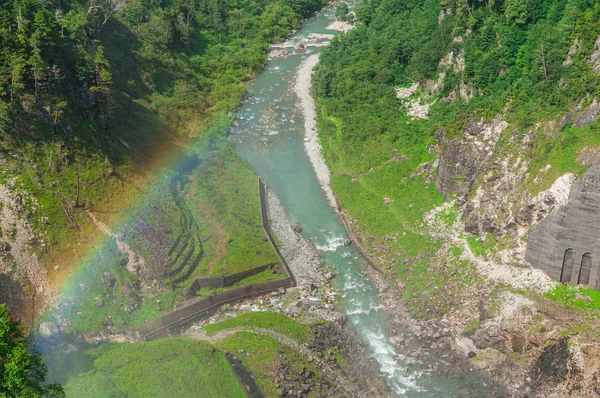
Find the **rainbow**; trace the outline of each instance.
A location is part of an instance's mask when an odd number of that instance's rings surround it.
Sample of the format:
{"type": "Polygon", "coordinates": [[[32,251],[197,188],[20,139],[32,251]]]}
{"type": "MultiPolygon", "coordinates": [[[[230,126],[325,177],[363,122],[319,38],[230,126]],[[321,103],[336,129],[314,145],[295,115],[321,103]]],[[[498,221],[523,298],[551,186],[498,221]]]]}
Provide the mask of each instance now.
{"type": "MultiPolygon", "coordinates": [[[[97,327],[102,323],[113,323],[116,329],[121,328],[121,322],[128,326],[137,326],[136,319],[127,312],[132,308],[123,308],[132,305],[129,295],[135,296],[139,289],[148,286],[138,286],[134,274],[144,274],[143,259],[132,258],[132,249],[118,237],[138,222],[142,215],[149,210],[151,205],[164,202],[166,197],[170,200],[174,191],[181,190],[188,175],[200,165],[200,160],[215,144],[230,145],[226,137],[231,123],[231,117],[221,116],[204,135],[178,147],[155,161],[152,169],[156,171],[154,175],[143,183],[143,187],[113,219],[108,226],[97,220],[92,210],[87,214],[90,222],[96,224],[96,231],[91,239],[83,256],[78,256],[66,267],[71,273],[55,283],[59,286],[57,297],[36,319],[34,325],[49,322],[67,334],[81,330],[99,331],[97,327]],[[106,305],[101,296],[95,296],[99,292],[106,291],[116,283],[126,287],[124,291],[114,292],[116,296],[123,296],[116,302],[124,302],[122,308],[106,305]]],[[[34,340],[37,349],[44,351],[45,338],[39,334],[34,326],[34,340]]],[[[157,306],[152,310],[148,309],[146,316],[151,317],[161,315],[157,306]]],[[[148,319],[137,320],[138,324],[148,319]]]]}

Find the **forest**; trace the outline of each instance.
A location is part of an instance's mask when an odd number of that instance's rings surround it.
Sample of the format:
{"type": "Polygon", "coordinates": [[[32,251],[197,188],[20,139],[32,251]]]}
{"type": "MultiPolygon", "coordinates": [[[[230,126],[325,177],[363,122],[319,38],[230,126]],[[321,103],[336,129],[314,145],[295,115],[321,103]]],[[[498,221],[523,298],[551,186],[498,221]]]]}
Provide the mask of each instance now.
{"type": "MultiPolygon", "coordinates": [[[[119,254],[110,238],[106,252],[95,226],[89,221],[86,210],[99,211],[112,221],[119,217],[140,217],[168,224],[165,228],[177,234],[181,215],[175,205],[182,206],[184,190],[195,189],[200,203],[216,214],[197,216],[199,208],[192,209],[206,231],[210,222],[223,224],[231,239],[250,234],[251,238],[227,253],[231,266],[252,266],[264,256],[253,245],[254,239],[264,244],[256,233],[231,213],[257,215],[256,177],[235,152],[226,137],[233,112],[246,94],[246,86],[266,63],[269,44],[287,37],[306,18],[322,7],[325,0],[178,0],[152,1],[2,0],[0,7],[0,184],[8,189],[18,204],[16,210],[31,227],[34,238],[21,248],[14,242],[16,230],[0,223],[0,244],[9,240],[8,250],[24,250],[34,253],[58,286],[71,278],[74,271],[90,268],[101,274],[79,294],[92,300],[94,293],[113,303],[114,297],[100,277],[106,270],[119,275],[115,290],[133,278],[119,263],[119,254]],[[101,254],[89,268],[82,265],[97,248],[101,254]],[[204,167],[191,178],[189,174],[202,157],[204,167]],[[226,199],[234,189],[242,203],[226,199]],[[139,204],[134,215],[127,213],[133,204],[139,204]],[[171,165],[175,154],[184,161],[171,165]]],[[[0,305],[0,359],[13,355],[19,366],[0,360],[0,396],[52,396],[62,394],[59,386],[40,387],[47,371],[38,354],[28,355],[24,334],[31,325],[29,312],[9,314],[5,307],[0,305]],[[28,318],[19,327],[14,320],[28,318]]],[[[18,285],[34,290],[34,282],[10,252],[2,253],[1,266],[18,285]]],[[[93,315],[94,303],[80,298],[77,304],[91,313],[71,326],[80,332],[103,326],[104,318],[93,315]]],[[[139,318],[160,315],[160,309],[153,299],[150,306],[134,312],[139,318]]],[[[174,297],[181,301],[185,287],[168,285],[178,292],[167,291],[164,306],[172,306],[174,297]]],[[[131,321],[121,302],[112,307],[107,303],[105,310],[131,321]]],[[[210,247],[207,236],[198,246],[191,245],[190,255],[202,256],[202,246],[210,247]]],[[[140,242],[129,237],[136,249],[146,250],[140,242]]],[[[43,297],[37,297],[38,311],[44,307],[43,297]]],[[[131,323],[119,322],[119,327],[131,327],[131,323]]]]}
{"type": "Polygon", "coordinates": [[[324,51],[316,79],[315,91],[324,109],[344,119],[345,133],[350,142],[361,142],[371,136],[389,134],[393,140],[410,133],[400,132],[396,124],[389,122],[400,117],[393,114],[399,102],[394,96],[394,88],[437,77],[442,57],[449,53],[464,56],[464,71],[446,70],[439,96],[445,98],[463,83],[474,97],[471,101],[442,101],[432,108],[432,125],[449,127],[468,112],[475,110],[483,115],[494,115],[509,104],[508,111],[522,129],[531,126],[536,119],[568,108],[575,100],[597,92],[598,78],[593,65],[587,61],[594,50],[600,19],[600,9],[595,2],[582,0],[567,1],[553,0],[420,1],[366,0],[359,4],[355,12],[359,26],[343,40],[338,41],[324,51]],[[565,62],[569,49],[576,39],[579,47],[571,62],[565,62]],[[367,129],[360,128],[367,119],[367,129]],[[452,10],[446,16],[442,10],[452,10]]]}
{"type": "MultiPolygon", "coordinates": [[[[372,249],[372,255],[407,286],[403,294],[418,316],[444,315],[461,303],[461,291],[472,285],[473,265],[460,259],[463,248],[458,249],[442,260],[451,271],[434,270],[430,260],[441,255],[442,241],[431,234],[424,222],[424,215],[445,203],[436,186],[437,166],[445,148],[457,143],[469,147],[468,123],[503,121],[509,126],[487,154],[489,162],[488,177],[476,173],[456,202],[443,213],[449,226],[460,219],[462,210],[488,220],[487,228],[473,227],[474,236],[467,236],[472,253],[491,255],[518,244],[497,222],[509,218],[521,199],[534,197],[567,171],[580,175],[587,168],[576,159],[585,146],[594,147],[600,142],[597,122],[584,127],[573,125],[574,115],[596,105],[600,80],[598,33],[600,29],[600,7],[597,2],[584,0],[467,0],[364,0],[354,9],[356,28],[324,49],[314,77],[314,91],[319,111],[318,120],[324,155],[332,172],[332,184],[341,205],[355,224],[365,246],[372,249]],[[500,165],[513,166],[521,160],[524,169],[515,172],[510,199],[494,214],[485,214],[476,205],[460,206],[476,197],[477,190],[488,178],[504,187],[506,172],[500,165]],[[407,112],[414,103],[428,113],[415,117],[407,112]],[[398,88],[412,93],[406,98],[397,98],[398,88]],[[436,308],[429,314],[423,312],[428,308],[436,308]]],[[[456,177],[458,183],[467,178],[456,177]]]]}
{"type": "Polygon", "coordinates": [[[0,163],[3,167],[0,182],[10,181],[14,189],[26,191],[32,198],[22,198],[33,230],[47,232],[47,238],[34,244],[34,250],[44,256],[50,256],[81,228],[78,209],[87,208],[111,198],[117,208],[130,194],[123,192],[125,178],[143,183],[170,153],[174,153],[192,137],[205,135],[234,109],[245,95],[245,86],[265,64],[268,45],[284,37],[299,26],[301,20],[322,6],[324,0],[199,0],[154,2],[145,0],[119,1],[3,1],[0,10],[0,163]]]}

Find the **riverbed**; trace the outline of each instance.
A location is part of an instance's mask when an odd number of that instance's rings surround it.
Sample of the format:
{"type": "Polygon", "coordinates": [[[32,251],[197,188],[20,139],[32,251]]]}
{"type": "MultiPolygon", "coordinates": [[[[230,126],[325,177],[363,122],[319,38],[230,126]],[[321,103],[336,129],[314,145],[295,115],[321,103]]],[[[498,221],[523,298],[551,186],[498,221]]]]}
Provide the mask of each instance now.
{"type": "MultiPolygon", "coordinates": [[[[325,267],[337,270],[334,282],[341,291],[339,310],[346,315],[348,324],[369,347],[391,389],[400,396],[415,397],[444,397],[483,396],[489,391],[484,380],[469,372],[454,372],[452,365],[435,358],[425,361],[397,352],[389,342],[390,332],[387,320],[388,314],[381,308],[377,290],[365,272],[366,263],[355,247],[347,244],[348,236],[332,206],[334,199],[329,187],[329,173],[321,157],[314,118],[316,114],[312,100],[307,94],[310,84],[310,70],[318,60],[319,46],[307,46],[305,51],[298,53],[291,49],[288,55],[270,60],[249,90],[248,99],[240,110],[230,136],[239,154],[248,161],[280,199],[291,222],[300,226],[304,237],[312,241],[320,253],[325,267]]],[[[310,44],[309,34],[332,34],[326,28],[331,21],[334,8],[330,6],[305,22],[301,29],[288,41],[287,46],[301,40],[310,44]]]]}

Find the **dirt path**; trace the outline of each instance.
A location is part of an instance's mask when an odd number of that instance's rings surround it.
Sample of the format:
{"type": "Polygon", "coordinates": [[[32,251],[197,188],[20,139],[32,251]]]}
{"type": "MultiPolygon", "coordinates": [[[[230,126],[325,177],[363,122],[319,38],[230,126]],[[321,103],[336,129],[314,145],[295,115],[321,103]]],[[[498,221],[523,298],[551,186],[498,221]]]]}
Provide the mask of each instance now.
{"type": "Polygon", "coordinates": [[[111,231],[109,227],[101,221],[97,219],[93,213],[89,210],[85,210],[91,222],[102,232],[106,235],[114,239],[119,251],[127,256],[128,260],[127,264],[127,268],[130,272],[139,277],[142,281],[148,279],[143,277],[149,273],[149,268],[144,258],[136,254],[127,243],[124,242],[119,239],[118,235],[111,231]]]}

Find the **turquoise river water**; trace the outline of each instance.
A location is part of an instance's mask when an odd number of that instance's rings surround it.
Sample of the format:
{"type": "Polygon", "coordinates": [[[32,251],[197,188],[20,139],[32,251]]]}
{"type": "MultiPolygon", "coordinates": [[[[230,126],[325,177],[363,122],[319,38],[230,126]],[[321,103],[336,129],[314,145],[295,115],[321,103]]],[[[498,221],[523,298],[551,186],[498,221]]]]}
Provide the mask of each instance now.
{"type": "MultiPolygon", "coordinates": [[[[298,104],[299,100],[293,90],[297,70],[302,61],[320,48],[310,46],[305,54],[296,54],[292,51],[284,58],[271,60],[249,90],[249,97],[240,111],[231,132],[231,138],[239,154],[251,164],[257,173],[280,198],[292,222],[300,225],[305,236],[313,241],[322,254],[326,266],[337,269],[335,284],[341,289],[339,309],[347,316],[348,323],[369,346],[392,390],[402,397],[439,397],[492,396],[491,388],[484,381],[473,374],[453,371],[451,365],[436,360],[436,369],[446,369],[441,372],[429,370],[429,366],[409,357],[398,355],[388,341],[389,329],[385,312],[379,309],[378,293],[364,273],[365,261],[354,246],[344,245],[347,235],[334,210],[330,207],[317,179],[308,156],[304,150],[304,123],[298,104]]],[[[325,29],[332,17],[334,7],[330,6],[304,23],[301,29],[289,42],[307,38],[309,33],[336,33],[325,29]]]]}

